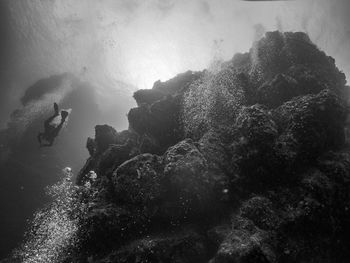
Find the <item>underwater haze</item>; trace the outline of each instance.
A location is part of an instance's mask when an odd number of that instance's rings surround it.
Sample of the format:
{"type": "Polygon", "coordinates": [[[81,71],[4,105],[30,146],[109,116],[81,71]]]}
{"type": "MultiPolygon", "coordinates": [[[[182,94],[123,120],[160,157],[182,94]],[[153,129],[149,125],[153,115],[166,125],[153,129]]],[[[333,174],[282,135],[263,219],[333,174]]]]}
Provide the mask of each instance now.
{"type": "MultiPolygon", "coordinates": [[[[129,110],[137,105],[132,96],[138,89],[149,89],[174,77],[189,70],[198,72],[192,76],[195,80],[199,73],[208,68],[214,70],[215,65],[231,60],[235,54],[249,52],[255,41],[259,41],[269,31],[292,32],[305,32],[316,46],[334,59],[336,66],[350,79],[350,1],[344,0],[247,1],[231,0],[22,0],[0,0],[0,86],[0,259],[6,257],[23,242],[23,236],[30,220],[41,215],[35,212],[52,199],[44,194],[46,187],[60,181],[63,168],[70,167],[74,181],[86,159],[90,157],[86,149],[87,137],[94,137],[95,125],[111,125],[119,132],[129,128],[130,122],[127,117],[129,110]],[[43,122],[54,113],[53,102],[58,102],[60,109],[72,109],[68,119],[52,147],[40,148],[36,135],[44,129],[43,122]]],[[[197,97],[195,93],[192,99],[196,102],[197,97]]]]}
{"type": "Polygon", "coordinates": [[[95,85],[98,90],[100,107],[106,110],[114,103],[122,107],[114,117],[116,126],[126,128],[125,111],[133,104],[129,94],[139,88],[150,88],[157,79],[166,80],[181,72],[188,70],[201,70],[207,67],[214,56],[226,60],[232,57],[234,53],[247,51],[252,41],[259,38],[264,32],[276,29],[287,31],[303,31],[308,33],[313,41],[330,55],[334,57],[341,68],[348,74],[350,71],[348,63],[350,57],[348,50],[350,38],[348,26],[349,20],[349,2],[345,0],[332,1],[328,0],[272,1],[251,2],[247,1],[215,1],[193,0],[189,1],[155,0],[144,1],[140,0],[67,1],[63,0],[46,1],[14,0],[1,0],[1,30],[2,34],[0,74],[2,87],[0,118],[3,127],[10,113],[18,104],[19,98],[27,87],[38,79],[66,72],[74,73],[95,85]],[[104,96],[109,88],[118,91],[112,96],[104,96]]]}

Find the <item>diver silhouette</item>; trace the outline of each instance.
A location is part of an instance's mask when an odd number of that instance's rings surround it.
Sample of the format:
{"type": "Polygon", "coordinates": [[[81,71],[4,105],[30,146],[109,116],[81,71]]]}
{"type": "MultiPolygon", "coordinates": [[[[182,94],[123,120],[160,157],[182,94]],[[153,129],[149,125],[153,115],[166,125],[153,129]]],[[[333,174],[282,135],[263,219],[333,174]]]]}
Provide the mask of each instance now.
{"type": "Polygon", "coordinates": [[[67,111],[63,110],[61,112],[61,119],[60,124],[56,125],[55,124],[51,122],[58,116],[59,116],[59,109],[57,103],[54,103],[54,109],[55,113],[49,118],[44,122],[44,132],[39,132],[37,138],[40,144],[40,147],[47,146],[52,146],[55,139],[58,135],[63,126],[64,123],[69,113],[67,111]],[[43,139],[47,142],[46,144],[42,143],[42,139],[43,139]]]}

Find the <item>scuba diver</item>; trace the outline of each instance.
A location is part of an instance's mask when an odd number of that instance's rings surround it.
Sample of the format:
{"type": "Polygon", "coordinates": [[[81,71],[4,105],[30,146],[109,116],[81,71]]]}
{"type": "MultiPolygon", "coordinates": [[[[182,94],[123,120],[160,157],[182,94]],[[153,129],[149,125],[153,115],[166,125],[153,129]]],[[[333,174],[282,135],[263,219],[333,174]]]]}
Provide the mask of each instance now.
{"type": "Polygon", "coordinates": [[[54,103],[54,111],[55,111],[54,115],[47,119],[44,123],[44,132],[39,132],[37,138],[40,144],[40,147],[47,146],[52,146],[55,138],[57,137],[66,119],[69,114],[69,112],[64,110],[61,111],[61,119],[59,124],[57,124],[53,123],[53,120],[59,116],[59,109],[57,103],[54,103]],[[45,144],[41,143],[43,138],[47,143],[45,144]]]}

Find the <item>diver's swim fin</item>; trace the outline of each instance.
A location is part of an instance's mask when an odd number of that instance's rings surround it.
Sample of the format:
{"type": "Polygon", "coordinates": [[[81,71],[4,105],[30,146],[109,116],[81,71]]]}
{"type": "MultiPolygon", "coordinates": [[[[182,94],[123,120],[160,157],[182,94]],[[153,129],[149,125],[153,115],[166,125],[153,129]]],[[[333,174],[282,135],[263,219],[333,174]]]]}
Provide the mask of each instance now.
{"type": "Polygon", "coordinates": [[[69,114],[67,111],[61,111],[61,112],[62,121],[66,121],[65,120],[69,114]]]}
{"type": "Polygon", "coordinates": [[[59,111],[58,104],[56,103],[54,103],[54,107],[55,115],[59,115],[59,111]]]}

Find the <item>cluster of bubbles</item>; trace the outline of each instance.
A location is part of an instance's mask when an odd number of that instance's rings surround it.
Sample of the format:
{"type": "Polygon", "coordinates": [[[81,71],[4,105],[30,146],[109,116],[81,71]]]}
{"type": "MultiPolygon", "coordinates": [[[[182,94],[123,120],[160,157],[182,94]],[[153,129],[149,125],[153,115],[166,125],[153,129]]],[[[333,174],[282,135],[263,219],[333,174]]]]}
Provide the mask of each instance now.
{"type": "Polygon", "coordinates": [[[17,256],[21,259],[23,263],[49,263],[61,262],[61,259],[69,255],[72,250],[79,244],[78,236],[79,224],[81,218],[86,212],[86,206],[80,201],[79,194],[80,190],[72,180],[73,173],[68,167],[63,170],[63,176],[62,180],[47,189],[47,194],[52,197],[53,201],[43,209],[35,213],[30,229],[26,235],[26,240],[19,251],[17,251],[17,256]]]}
{"type": "Polygon", "coordinates": [[[238,72],[232,67],[218,63],[215,68],[208,70],[201,79],[192,84],[184,97],[184,108],[182,117],[185,133],[190,136],[198,137],[202,136],[204,132],[212,128],[221,126],[222,124],[232,123],[239,109],[245,102],[245,97],[243,85],[238,72]]]}

